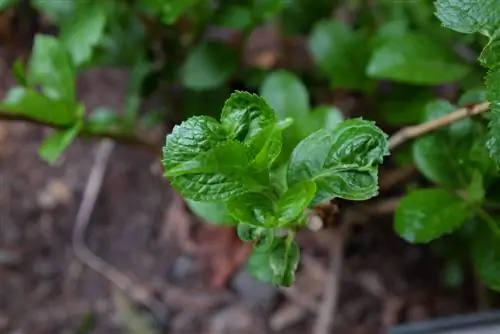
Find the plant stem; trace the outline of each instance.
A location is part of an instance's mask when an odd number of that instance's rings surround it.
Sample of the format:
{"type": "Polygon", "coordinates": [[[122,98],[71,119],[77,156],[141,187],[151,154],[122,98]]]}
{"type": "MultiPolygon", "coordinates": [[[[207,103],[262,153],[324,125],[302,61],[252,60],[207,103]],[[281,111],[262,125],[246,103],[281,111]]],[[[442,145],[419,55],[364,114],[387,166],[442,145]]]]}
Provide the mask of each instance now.
{"type": "Polygon", "coordinates": [[[492,231],[492,232],[496,234],[496,236],[500,238],[500,228],[496,223],[494,219],[483,209],[483,208],[475,206],[474,209],[479,217],[485,222],[487,223],[492,231]]]}
{"type": "Polygon", "coordinates": [[[470,107],[460,108],[451,113],[444,115],[443,117],[413,126],[406,127],[393,134],[389,140],[389,148],[392,150],[409,140],[429,133],[451,124],[462,119],[483,113],[489,109],[489,102],[484,102],[484,103],[470,107]]]}

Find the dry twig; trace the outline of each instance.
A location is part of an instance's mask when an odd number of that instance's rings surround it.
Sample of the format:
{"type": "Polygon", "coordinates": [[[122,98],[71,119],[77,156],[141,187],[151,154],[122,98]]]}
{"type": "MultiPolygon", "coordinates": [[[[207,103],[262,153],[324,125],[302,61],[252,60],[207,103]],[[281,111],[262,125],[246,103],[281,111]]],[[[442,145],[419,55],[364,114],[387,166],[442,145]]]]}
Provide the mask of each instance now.
{"type": "Polygon", "coordinates": [[[104,140],[99,147],[95,162],[85,189],[83,199],[77,214],[72,241],[73,251],[78,259],[114,284],[133,300],[146,306],[152,311],[157,318],[161,321],[166,313],[166,308],[163,303],[154,298],[148,289],[135,283],[126,275],[94,254],[85,243],[85,236],[89,221],[97,198],[99,193],[107,164],[114,145],[112,141],[108,140],[104,140]]]}
{"type": "Polygon", "coordinates": [[[488,110],[489,106],[489,102],[484,102],[484,103],[468,108],[469,107],[460,108],[451,113],[447,114],[440,118],[417,125],[404,128],[395,133],[389,140],[389,148],[392,150],[409,140],[429,133],[460,120],[482,113],[488,110]]]}

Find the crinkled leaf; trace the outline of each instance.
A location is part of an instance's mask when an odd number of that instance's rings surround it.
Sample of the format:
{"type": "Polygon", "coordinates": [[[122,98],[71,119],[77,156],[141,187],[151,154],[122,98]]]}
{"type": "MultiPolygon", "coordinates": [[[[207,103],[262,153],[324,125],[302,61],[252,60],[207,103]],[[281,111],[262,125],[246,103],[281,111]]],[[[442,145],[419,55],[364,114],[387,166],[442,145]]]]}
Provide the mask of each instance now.
{"type": "Polygon", "coordinates": [[[394,227],[396,231],[402,238],[411,243],[426,243],[447,234],[452,232],[465,222],[469,215],[469,210],[466,203],[457,196],[443,189],[420,189],[412,192],[402,199],[400,204],[396,210],[395,217],[394,227]]]}
{"type": "MultiPolygon", "coordinates": [[[[487,224],[482,223],[477,226],[476,230],[474,233],[472,243],[472,261],[477,272],[484,283],[490,288],[497,291],[500,291],[500,244],[498,235],[494,233],[488,228],[487,224]]],[[[498,224],[498,220],[496,220],[497,226],[498,224]]]]}
{"type": "Polygon", "coordinates": [[[39,151],[40,156],[46,161],[50,163],[54,163],[57,159],[63,152],[73,141],[77,136],[82,124],[78,122],[78,124],[71,128],[70,129],[58,131],[44,140],[41,145],[39,151]]]}
{"type": "Polygon", "coordinates": [[[276,203],[277,211],[277,215],[279,220],[279,224],[282,225],[289,223],[298,218],[310,204],[316,192],[316,184],[312,181],[302,181],[289,188],[287,192],[282,195],[276,203]]]}
{"type": "Polygon", "coordinates": [[[234,225],[235,222],[233,218],[229,213],[225,202],[202,202],[186,199],[186,202],[189,208],[197,215],[207,222],[216,224],[225,225],[234,225]]]}
{"type": "Polygon", "coordinates": [[[447,47],[433,40],[427,36],[411,33],[388,40],[377,48],[372,55],[367,68],[367,74],[371,77],[379,79],[386,79],[406,83],[424,85],[434,85],[456,81],[465,77],[469,73],[469,68],[463,64],[451,53],[447,47]]]}
{"type": "Polygon", "coordinates": [[[75,108],[69,108],[67,104],[62,101],[54,100],[48,97],[46,97],[31,89],[20,87],[15,87],[10,90],[5,100],[0,103],[0,108],[4,111],[14,114],[23,115],[38,121],[55,125],[71,125],[76,119],[76,113],[75,108]]]}
{"type": "Polygon", "coordinates": [[[273,227],[277,225],[277,221],[274,210],[273,202],[263,194],[259,193],[248,193],[230,199],[227,203],[228,212],[238,222],[257,227],[273,227]]]}
{"type": "Polygon", "coordinates": [[[61,40],[62,42],[69,52],[75,65],[79,65],[85,62],[91,57],[93,49],[97,44],[103,35],[106,21],[106,9],[102,3],[90,3],[84,6],[80,6],[71,20],[66,20],[61,28],[61,40]]]}
{"type": "Polygon", "coordinates": [[[44,94],[53,99],[66,100],[69,104],[75,102],[75,72],[69,55],[64,46],[59,40],[54,37],[45,35],[36,35],[34,42],[33,51],[29,63],[29,71],[28,81],[30,85],[41,85],[44,94]]]}
{"type": "Polygon", "coordinates": [[[181,69],[181,77],[183,85],[194,90],[205,90],[214,88],[220,85],[226,81],[236,68],[237,60],[237,53],[225,44],[216,42],[205,42],[192,49],[181,69]]]}
{"type": "Polygon", "coordinates": [[[262,238],[266,236],[266,230],[267,229],[243,223],[239,223],[237,227],[237,233],[239,237],[242,241],[248,242],[252,242],[257,241],[262,238]]]}
{"type": "Polygon", "coordinates": [[[305,121],[296,124],[300,124],[300,132],[302,137],[305,137],[316,131],[320,129],[324,129],[330,131],[339,123],[343,121],[344,118],[342,112],[337,108],[333,106],[318,106],[311,111],[307,116],[305,121]]]}
{"type": "Polygon", "coordinates": [[[368,87],[369,82],[363,70],[366,66],[368,58],[368,44],[359,33],[352,30],[349,26],[338,21],[326,20],[317,22],[309,38],[309,48],[315,62],[322,71],[328,76],[333,87],[337,87],[357,89],[364,89],[368,87]]]}
{"type": "Polygon", "coordinates": [[[313,204],[330,199],[338,197],[351,200],[366,200],[378,194],[378,164],[382,163],[384,156],[388,154],[387,135],[371,122],[360,119],[351,119],[338,124],[332,131],[320,130],[312,134],[299,143],[293,152],[288,168],[287,177],[288,185],[292,186],[302,181],[309,180],[316,182],[317,189],[313,204]]]}
{"type": "Polygon", "coordinates": [[[438,0],[435,1],[436,9],[436,14],[444,26],[459,32],[468,33],[480,32],[486,35],[492,35],[500,26],[500,22],[498,18],[500,17],[500,7],[497,0],[438,0]]]}

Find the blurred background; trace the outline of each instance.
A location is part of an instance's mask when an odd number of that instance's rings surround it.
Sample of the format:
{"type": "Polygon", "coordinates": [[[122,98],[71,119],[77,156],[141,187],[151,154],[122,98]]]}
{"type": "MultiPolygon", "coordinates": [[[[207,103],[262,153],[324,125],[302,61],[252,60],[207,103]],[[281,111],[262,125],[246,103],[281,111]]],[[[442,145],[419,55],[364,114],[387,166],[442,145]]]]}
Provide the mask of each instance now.
{"type": "MultiPolygon", "coordinates": [[[[261,93],[281,116],[291,115],[310,125],[306,133],[350,117],[360,116],[373,120],[388,133],[422,121],[424,105],[437,97],[455,102],[466,92],[462,105],[484,101],[483,70],[475,60],[487,41],[480,36],[459,34],[441,27],[431,0],[99,0],[0,0],[0,98],[23,79],[23,69],[32,54],[35,37],[40,34],[55,36],[67,47],[74,64],[76,96],[95,128],[76,140],[51,164],[39,155],[40,143],[59,126],[46,121],[0,116],[0,333],[32,334],[59,333],[211,333],[314,333],[327,280],[331,279],[329,254],[334,238],[327,232],[302,231],[297,238],[303,252],[295,286],[285,289],[256,281],[244,268],[250,248],[239,240],[232,226],[219,217],[207,222],[198,217],[162,176],[161,149],[166,134],[177,124],[191,115],[218,116],[226,98],[234,89],[261,93]]],[[[462,251],[460,238],[451,236],[426,245],[410,245],[393,232],[393,213],[402,194],[426,182],[414,167],[410,147],[402,147],[384,164],[380,174],[381,195],[358,210],[362,214],[345,243],[337,304],[332,313],[331,333],[384,333],[394,325],[490,309],[500,300],[479,281],[462,251]]],[[[341,210],[354,204],[339,202],[319,212],[332,226],[338,223],[341,210]]],[[[47,76],[63,67],[59,57],[44,69],[47,76]]],[[[290,137],[286,140],[291,147],[302,138],[290,137]]]]}

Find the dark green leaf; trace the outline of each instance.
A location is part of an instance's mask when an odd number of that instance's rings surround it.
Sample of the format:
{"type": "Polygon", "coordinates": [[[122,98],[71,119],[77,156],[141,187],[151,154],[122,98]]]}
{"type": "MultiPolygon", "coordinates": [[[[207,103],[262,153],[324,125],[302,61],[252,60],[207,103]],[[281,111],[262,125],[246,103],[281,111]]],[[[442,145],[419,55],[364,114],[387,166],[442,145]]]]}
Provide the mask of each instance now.
{"type": "Polygon", "coordinates": [[[473,236],[472,245],[472,258],[475,268],[483,282],[490,288],[497,291],[500,291],[500,246],[499,237],[489,229],[487,225],[481,222],[478,226],[473,236]]]}
{"type": "Polygon", "coordinates": [[[28,82],[32,85],[41,85],[44,93],[49,97],[55,99],[64,100],[70,103],[74,103],[75,99],[75,75],[71,60],[65,48],[55,37],[43,35],[36,35],[34,42],[33,51],[29,63],[29,71],[28,82]]]}
{"type": "Polygon", "coordinates": [[[237,62],[237,55],[235,51],[231,49],[225,44],[213,42],[206,42],[199,45],[191,51],[182,67],[181,73],[181,77],[183,85],[194,90],[205,90],[214,88],[224,83],[235,70],[237,62]]]}
{"type": "Polygon", "coordinates": [[[287,0],[252,0],[253,6],[253,13],[259,22],[264,22],[271,19],[281,11],[284,9],[287,4],[287,0]]]}
{"type": "Polygon", "coordinates": [[[388,96],[384,96],[380,98],[380,109],[386,122],[391,125],[397,126],[420,123],[425,115],[426,104],[434,99],[433,93],[426,88],[416,89],[418,88],[413,86],[408,89],[397,89],[388,96]]]}
{"type": "Polygon", "coordinates": [[[471,201],[475,203],[481,203],[484,199],[485,195],[484,180],[483,175],[478,171],[474,171],[473,175],[472,173],[472,178],[468,188],[468,196],[471,201]]]}
{"type": "Polygon", "coordinates": [[[469,68],[458,61],[446,46],[434,41],[427,36],[412,33],[399,36],[387,41],[376,49],[371,58],[367,68],[367,74],[373,78],[382,79],[389,79],[395,81],[413,84],[426,85],[434,85],[456,81],[465,77],[469,73],[469,68]]]}
{"type": "Polygon", "coordinates": [[[365,89],[370,84],[364,72],[368,58],[368,46],[365,40],[357,32],[352,31],[350,27],[342,23],[328,20],[317,22],[309,38],[309,47],[315,62],[329,78],[332,86],[336,87],[358,89],[365,89]]]}
{"type": "Polygon", "coordinates": [[[207,222],[216,224],[225,225],[234,225],[235,222],[231,215],[228,212],[227,208],[227,204],[223,202],[199,202],[187,199],[186,198],[186,202],[189,208],[197,215],[207,222]]]}
{"type": "Polygon", "coordinates": [[[22,86],[27,86],[28,84],[25,67],[24,66],[23,62],[19,59],[17,59],[14,63],[12,69],[13,74],[17,82],[22,86]]]}
{"type": "Polygon", "coordinates": [[[76,124],[78,125],[66,130],[62,130],[55,133],[44,140],[40,147],[39,152],[40,156],[46,161],[50,163],[54,163],[57,159],[63,152],[73,141],[77,137],[78,133],[81,128],[81,123],[76,124]]]}
{"type": "Polygon", "coordinates": [[[251,8],[248,6],[236,4],[228,4],[230,5],[222,6],[221,10],[216,19],[216,22],[218,26],[234,29],[243,30],[250,27],[253,23],[252,12],[251,8]]]}
{"type": "Polygon", "coordinates": [[[288,190],[284,195],[280,197],[276,204],[277,210],[277,215],[279,220],[279,224],[283,226],[293,221],[299,217],[310,204],[316,192],[316,184],[312,181],[304,181],[296,184],[290,188],[288,190]]]}
{"type": "Polygon", "coordinates": [[[76,119],[76,115],[75,108],[69,108],[67,104],[61,101],[54,100],[44,96],[33,90],[22,87],[16,87],[10,90],[5,100],[0,103],[0,107],[2,110],[10,113],[22,115],[41,122],[57,125],[71,125],[76,119]]]}
{"type": "Polygon", "coordinates": [[[500,27],[500,23],[498,19],[500,16],[500,7],[496,0],[483,0],[479,1],[473,0],[437,0],[435,3],[437,11],[436,14],[444,26],[459,32],[468,33],[480,32],[486,35],[491,35],[500,27]]]}
{"type": "Polygon", "coordinates": [[[468,105],[473,104],[477,104],[485,102],[487,100],[486,93],[485,89],[482,87],[480,88],[476,88],[468,90],[461,96],[458,102],[458,105],[462,107],[468,105]]]}
{"type": "Polygon", "coordinates": [[[162,20],[165,24],[171,24],[175,23],[177,19],[196,4],[200,1],[198,0],[178,0],[162,1],[162,0],[158,2],[161,4],[162,20]]]}
{"type": "Polygon", "coordinates": [[[8,7],[12,6],[18,2],[20,0],[0,0],[0,10],[3,10],[7,8],[8,7]]]}
{"type": "Polygon", "coordinates": [[[228,212],[238,222],[257,227],[264,227],[269,228],[277,226],[277,221],[274,210],[273,202],[266,196],[260,193],[248,193],[243,195],[231,198],[227,203],[228,212]]]}
{"type": "Polygon", "coordinates": [[[469,215],[469,210],[466,202],[455,195],[442,189],[422,189],[411,192],[403,198],[395,214],[395,221],[394,226],[396,231],[402,238],[411,243],[426,243],[447,234],[452,232],[465,222],[469,215]]]}
{"type": "Polygon", "coordinates": [[[378,194],[378,164],[382,163],[384,156],[388,154],[387,136],[371,122],[360,119],[350,119],[339,124],[333,129],[333,133],[325,130],[320,130],[312,134],[298,144],[292,154],[288,169],[287,178],[289,186],[305,180],[315,181],[318,190],[312,204],[338,197],[351,200],[366,200],[378,194]]]}
{"type": "Polygon", "coordinates": [[[61,40],[62,42],[69,52],[75,65],[79,65],[85,62],[91,57],[93,49],[101,38],[103,34],[106,21],[106,9],[102,3],[90,3],[84,6],[80,6],[71,19],[65,21],[61,28],[61,40]]]}

